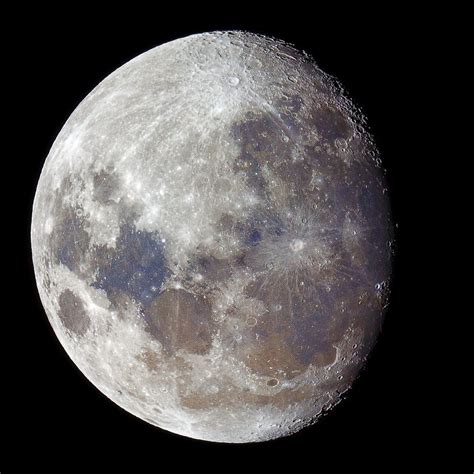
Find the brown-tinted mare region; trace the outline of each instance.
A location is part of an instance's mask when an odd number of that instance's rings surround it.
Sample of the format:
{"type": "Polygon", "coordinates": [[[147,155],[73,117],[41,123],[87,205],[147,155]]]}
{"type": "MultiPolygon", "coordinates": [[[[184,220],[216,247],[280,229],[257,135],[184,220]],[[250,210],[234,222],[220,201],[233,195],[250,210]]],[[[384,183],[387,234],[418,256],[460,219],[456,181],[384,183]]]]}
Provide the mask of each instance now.
{"type": "Polygon", "coordinates": [[[380,276],[387,274],[386,255],[383,250],[386,240],[386,218],[381,186],[374,169],[367,161],[366,151],[356,143],[351,151],[358,158],[350,166],[340,153],[341,144],[347,146],[354,131],[351,119],[330,103],[313,104],[304,108],[302,99],[297,96],[274,102],[278,115],[268,112],[250,113],[232,128],[232,136],[242,150],[235,162],[234,171],[245,174],[249,186],[257,189],[273,209],[271,215],[254,219],[254,226],[247,226],[247,243],[242,260],[258,277],[244,289],[247,296],[263,301],[269,311],[255,326],[258,341],[250,348],[243,346],[242,355],[248,366],[257,373],[269,376],[291,378],[306,370],[310,365],[325,366],[335,361],[336,347],[349,327],[361,330],[370,340],[378,332],[380,312],[374,293],[374,284],[380,276]],[[289,238],[301,238],[308,247],[326,245],[328,264],[319,270],[292,253],[289,238]],[[343,234],[343,226],[350,214],[361,232],[360,240],[353,242],[351,254],[342,247],[348,239],[343,234]],[[273,259],[288,263],[289,268],[265,271],[264,262],[270,249],[288,253],[288,259],[277,255],[273,259]],[[272,183],[264,179],[266,167],[286,187],[284,199],[276,202],[271,191],[272,183]],[[284,219],[278,219],[286,212],[305,216],[306,224],[295,229],[284,219]],[[381,259],[375,260],[371,255],[381,252],[381,259]],[[371,207],[366,205],[367,194],[373,202],[371,207]]]}
{"type": "Polygon", "coordinates": [[[164,350],[168,355],[173,354],[181,350],[191,353],[204,354],[210,350],[212,343],[212,337],[216,329],[212,317],[211,306],[205,296],[195,295],[183,289],[166,289],[143,310],[147,320],[149,332],[162,344],[164,350]]]}
{"type": "Polygon", "coordinates": [[[67,289],[60,294],[59,301],[59,309],[58,314],[62,323],[67,330],[78,336],[83,336],[86,332],[90,325],[90,319],[80,298],[76,296],[73,292],[67,289]]]}

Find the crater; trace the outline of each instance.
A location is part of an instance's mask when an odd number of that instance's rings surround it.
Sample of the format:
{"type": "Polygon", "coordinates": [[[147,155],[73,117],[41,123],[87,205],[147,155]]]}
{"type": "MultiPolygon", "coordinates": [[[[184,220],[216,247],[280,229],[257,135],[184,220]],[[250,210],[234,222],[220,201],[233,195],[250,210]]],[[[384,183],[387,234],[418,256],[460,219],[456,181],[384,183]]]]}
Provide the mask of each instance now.
{"type": "Polygon", "coordinates": [[[290,244],[290,249],[294,252],[298,252],[302,250],[304,248],[305,244],[301,239],[294,239],[290,244]]]}

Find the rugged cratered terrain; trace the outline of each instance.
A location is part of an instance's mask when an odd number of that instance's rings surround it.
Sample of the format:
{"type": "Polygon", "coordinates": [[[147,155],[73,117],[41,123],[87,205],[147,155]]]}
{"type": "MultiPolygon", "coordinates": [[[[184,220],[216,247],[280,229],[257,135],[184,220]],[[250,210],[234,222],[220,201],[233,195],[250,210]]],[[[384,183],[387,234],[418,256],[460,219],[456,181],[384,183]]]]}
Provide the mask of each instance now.
{"type": "Polygon", "coordinates": [[[162,45],[133,59],[101,82],[74,111],[58,136],[45,163],[35,197],[32,226],[33,259],[40,295],[52,326],[70,357],[98,389],[123,408],[158,427],[195,438],[234,443],[266,440],[290,434],[311,423],[339,400],[358,374],[379,332],[387,297],[390,268],[390,215],[380,160],[360,114],[333,79],[322,72],[310,58],[282,42],[247,33],[231,32],[195,35],[162,45]]]}

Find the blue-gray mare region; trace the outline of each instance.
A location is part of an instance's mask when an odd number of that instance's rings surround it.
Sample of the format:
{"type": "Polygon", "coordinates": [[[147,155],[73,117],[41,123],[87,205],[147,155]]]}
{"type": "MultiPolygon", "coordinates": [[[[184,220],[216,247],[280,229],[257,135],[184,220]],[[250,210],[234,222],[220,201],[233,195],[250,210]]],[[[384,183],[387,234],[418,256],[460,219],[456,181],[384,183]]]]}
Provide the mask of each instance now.
{"type": "Polygon", "coordinates": [[[113,249],[102,249],[101,263],[99,267],[96,279],[92,286],[105,291],[109,297],[117,291],[124,292],[140,304],[144,306],[148,305],[160,292],[162,285],[170,274],[166,262],[163,245],[158,234],[135,229],[134,223],[124,223],[120,228],[120,234],[113,249]]]}

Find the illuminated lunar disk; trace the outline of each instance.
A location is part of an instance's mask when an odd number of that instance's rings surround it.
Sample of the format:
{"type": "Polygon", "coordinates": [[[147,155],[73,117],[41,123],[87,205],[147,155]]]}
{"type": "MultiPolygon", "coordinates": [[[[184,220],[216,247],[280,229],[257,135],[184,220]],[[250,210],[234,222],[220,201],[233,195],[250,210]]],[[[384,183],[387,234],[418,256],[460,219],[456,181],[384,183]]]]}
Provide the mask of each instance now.
{"type": "Polygon", "coordinates": [[[290,434],[313,422],[338,401],[357,376],[378,335],[387,300],[390,265],[391,218],[378,151],[364,126],[364,120],[335,80],[320,70],[311,58],[280,41],[244,32],[218,32],[190,36],[159,46],[131,60],[102,81],[76,108],[55,140],[41,174],[35,197],[31,232],[34,267],[41,299],[54,330],[71,359],[97,388],[121,407],[152,424],[187,437],[233,443],[262,441],[290,434]]]}

